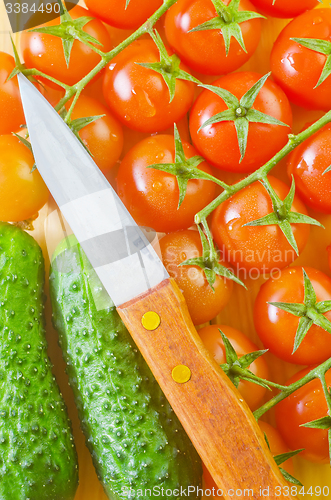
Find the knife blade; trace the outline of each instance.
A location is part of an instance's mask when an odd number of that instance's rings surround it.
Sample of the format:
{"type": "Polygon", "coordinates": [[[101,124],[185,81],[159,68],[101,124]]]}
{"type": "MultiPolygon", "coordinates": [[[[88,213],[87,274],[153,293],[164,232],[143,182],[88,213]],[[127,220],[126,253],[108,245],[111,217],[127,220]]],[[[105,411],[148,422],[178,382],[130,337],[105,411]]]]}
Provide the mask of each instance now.
{"type": "Polygon", "coordinates": [[[198,335],[189,315],[183,296],[173,280],[168,275],[161,261],[142,231],[137,225],[91,157],[59,115],[39,92],[23,75],[18,76],[24,110],[37,168],[107,291],[114,302],[120,315],[191,440],[225,498],[233,498],[233,491],[249,491],[251,498],[260,498],[262,490],[270,492],[264,498],[289,498],[284,489],[287,484],[274,461],[262,434],[251,412],[225,374],[208,353],[198,335]]]}

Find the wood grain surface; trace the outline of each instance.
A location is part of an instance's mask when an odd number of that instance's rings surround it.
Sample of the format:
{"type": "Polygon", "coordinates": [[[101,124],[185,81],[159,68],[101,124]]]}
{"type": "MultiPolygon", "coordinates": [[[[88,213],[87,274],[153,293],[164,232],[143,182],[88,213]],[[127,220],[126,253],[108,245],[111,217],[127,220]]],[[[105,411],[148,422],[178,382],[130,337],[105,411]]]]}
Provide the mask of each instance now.
{"type": "MultiPolygon", "coordinates": [[[[97,478],[80,428],[71,390],[68,385],[61,353],[57,343],[57,333],[52,329],[51,320],[50,301],[47,300],[47,331],[49,346],[49,353],[54,365],[54,371],[66,401],[73,424],[75,439],[79,457],[80,477],[80,484],[75,500],[106,500],[106,496],[97,478]]],[[[236,284],[230,303],[218,318],[218,322],[240,329],[260,346],[260,342],[256,335],[252,317],[252,307],[262,280],[247,280],[250,292],[248,293],[236,284]]],[[[331,243],[331,217],[323,215],[310,211],[310,215],[320,220],[327,229],[323,230],[314,226],[308,245],[296,263],[314,266],[330,275],[327,263],[326,247],[331,243]]],[[[295,474],[305,486],[306,492],[310,486],[329,487],[330,495],[304,495],[304,499],[331,498],[331,471],[329,465],[314,464],[299,458],[294,459],[295,474]]],[[[252,70],[263,74],[269,71],[269,56],[272,44],[280,31],[287,21],[270,19],[263,22],[263,30],[260,44],[254,56],[242,69],[252,70]]],[[[50,215],[54,209],[54,205],[50,202],[41,212],[32,234],[43,248],[47,269],[49,265],[49,256],[56,244],[63,236],[62,229],[54,224],[54,220],[50,215]]],[[[271,369],[271,378],[281,383],[285,382],[299,368],[282,362],[268,353],[267,360],[271,369]]],[[[4,7],[4,3],[0,0],[0,50],[12,53],[10,38],[10,27],[4,7]]],[[[295,120],[294,131],[298,132],[305,123],[316,119],[322,114],[318,112],[308,112],[293,106],[295,120]]],[[[127,143],[126,149],[140,139],[140,135],[126,131],[127,143]]],[[[277,176],[287,181],[284,161],[276,169],[277,176]]],[[[114,30],[114,39],[119,39],[123,36],[118,30],[114,30]]],[[[265,417],[270,423],[274,423],[273,413],[265,417]]],[[[19,45],[19,35],[14,35],[14,41],[19,45]]],[[[329,6],[329,0],[324,0],[324,6],[329,6]]]]}
{"type": "Polygon", "coordinates": [[[270,489],[270,499],[294,497],[277,493],[282,491],[287,484],[273,460],[262,433],[247,405],[219,366],[209,354],[194,327],[183,296],[174,280],[168,278],[150,291],[117,308],[120,315],[178,417],[203,461],[212,475],[217,485],[224,493],[224,499],[230,499],[232,489],[250,492],[250,497],[255,500],[261,497],[260,491],[270,489]],[[160,318],[160,325],[152,331],[143,327],[142,318],[150,312],[156,312],[160,318]],[[172,372],[176,366],[184,366],[190,370],[191,378],[184,383],[179,383],[173,379],[172,372]]]}

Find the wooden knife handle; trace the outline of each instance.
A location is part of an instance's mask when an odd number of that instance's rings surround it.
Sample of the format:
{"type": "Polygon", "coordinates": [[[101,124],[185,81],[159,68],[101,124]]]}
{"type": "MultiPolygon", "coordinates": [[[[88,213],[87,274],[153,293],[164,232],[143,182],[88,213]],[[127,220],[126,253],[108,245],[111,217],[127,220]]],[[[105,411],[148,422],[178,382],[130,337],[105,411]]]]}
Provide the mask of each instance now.
{"type": "Polygon", "coordinates": [[[150,291],[119,307],[118,312],[124,322],[200,456],[223,494],[225,498],[238,498],[245,495],[255,499],[267,498],[274,499],[284,498],[291,499],[287,483],[280,472],[270,453],[263,435],[250,410],[226,375],[209,354],[196,331],[191,319],[183,296],[173,280],[167,279],[150,291]],[[243,493],[234,494],[237,489],[243,493]]]}

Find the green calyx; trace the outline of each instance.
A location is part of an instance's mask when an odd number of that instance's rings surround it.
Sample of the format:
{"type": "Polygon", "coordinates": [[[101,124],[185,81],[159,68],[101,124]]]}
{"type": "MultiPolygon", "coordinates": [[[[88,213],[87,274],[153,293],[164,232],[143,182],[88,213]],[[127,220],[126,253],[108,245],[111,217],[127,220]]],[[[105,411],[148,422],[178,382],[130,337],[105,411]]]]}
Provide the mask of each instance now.
{"type": "Polygon", "coordinates": [[[213,182],[217,182],[221,185],[223,185],[222,181],[219,181],[211,175],[203,171],[198,169],[198,166],[206,160],[200,156],[196,156],[186,159],[181,139],[176,124],[174,124],[175,157],[175,163],[162,163],[149,165],[148,168],[151,168],[166,172],[175,176],[176,177],[179,189],[179,196],[178,209],[184,200],[186,194],[188,181],[191,179],[198,179],[209,180],[213,182]]]}
{"type": "Polygon", "coordinates": [[[261,112],[253,108],[254,103],[258,95],[271,73],[265,75],[248,90],[240,100],[227,90],[213,85],[206,85],[200,84],[200,86],[218,95],[227,105],[228,109],[211,117],[200,127],[199,131],[207,126],[226,121],[233,121],[235,125],[240,153],[240,164],[244,158],[246,153],[249,128],[249,123],[260,123],[288,127],[288,125],[271,116],[261,112]]]}
{"type": "Polygon", "coordinates": [[[326,416],[316,420],[309,422],[305,424],[301,424],[300,426],[308,428],[318,429],[329,430],[331,427],[331,418],[330,416],[326,416]]]}
{"type": "Polygon", "coordinates": [[[248,380],[269,390],[270,390],[268,381],[255,376],[248,368],[253,362],[269,350],[262,350],[250,353],[247,354],[239,358],[234,348],[229,340],[223,332],[219,329],[220,334],[224,344],[226,360],[226,363],[219,365],[230,379],[237,389],[238,388],[240,380],[248,380]]]}
{"type": "Polygon", "coordinates": [[[290,38],[294,41],[306,48],[319,53],[327,56],[322,72],[318,81],[314,88],[316,88],[320,85],[330,76],[331,72],[331,42],[324,40],[320,39],[302,38],[290,38]]]}
{"type": "Polygon", "coordinates": [[[303,268],[304,286],[304,299],[303,303],[270,302],[269,304],[300,318],[295,338],[293,351],[292,354],[298,349],[301,343],[308,332],[311,326],[315,324],[331,334],[331,322],[323,315],[327,312],[331,311],[331,300],[325,301],[317,302],[316,294],[312,284],[305,270],[303,268]]]}
{"type": "Polygon", "coordinates": [[[64,107],[60,113],[61,116],[66,122],[69,127],[80,142],[90,155],[93,157],[93,155],[81,138],[79,134],[80,130],[81,130],[88,125],[104,117],[106,115],[98,115],[87,117],[79,118],[74,120],[68,119],[65,118],[69,115],[67,111],[64,107]]]}
{"type": "MultiPolygon", "coordinates": [[[[58,0],[60,6],[61,18],[60,25],[55,26],[51,26],[29,30],[31,32],[43,33],[58,37],[62,39],[64,54],[67,66],[69,66],[72,48],[75,40],[81,41],[83,43],[88,46],[91,44],[103,45],[99,41],[84,31],[83,32],[83,27],[94,18],[90,17],[81,17],[75,20],[72,18],[67,10],[60,0],[58,0]]],[[[93,47],[94,51],[95,47],[93,47]]]]}
{"type": "MultiPolygon", "coordinates": [[[[25,64],[20,61],[20,58],[15,44],[11,36],[10,36],[14,57],[15,63],[15,67],[11,73],[8,77],[6,81],[8,82],[9,81],[20,73],[21,73],[25,74],[27,70],[25,64]]],[[[38,83],[38,85],[42,86],[42,84],[38,81],[31,75],[27,74],[26,76],[32,84],[33,83],[38,83]]]]}
{"type": "Polygon", "coordinates": [[[18,74],[24,71],[25,67],[25,65],[21,63],[19,55],[15,44],[11,36],[10,37],[10,38],[13,50],[15,63],[15,67],[9,76],[8,75],[7,81],[11,80],[13,78],[18,74]]]}
{"type": "MultiPolygon", "coordinates": [[[[303,449],[299,449],[297,450],[277,455],[273,457],[280,471],[285,479],[292,484],[298,485],[299,486],[303,486],[301,482],[295,478],[284,469],[279,466],[288,460],[295,456],[301,452],[305,450],[303,449]]],[[[264,433],[265,440],[268,446],[268,447],[270,451],[270,447],[266,434],[264,433]]]]}
{"type": "Polygon", "coordinates": [[[214,30],[212,29],[220,30],[223,36],[225,45],[226,55],[228,55],[232,37],[236,39],[242,49],[247,52],[243,38],[242,32],[240,26],[241,23],[256,18],[265,18],[262,15],[252,11],[239,11],[240,0],[231,0],[227,7],[221,0],[211,0],[214,6],[218,16],[190,30],[192,32],[206,30],[214,30]]]}
{"type": "Polygon", "coordinates": [[[325,373],[318,373],[318,377],[321,383],[328,408],[328,415],[318,419],[301,425],[303,427],[314,429],[318,429],[327,430],[329,449],[330,465],[331,463],[331,415],[330,417],[331,409],[331,390],[326,381],[325,373]]]}
{"type": "Polygon", "coordinates": [[[319,419],[309,422],[305,424],[301,424],[302,427],[310,428],[312,429],[316,429],[327,430],[328,441],[329,447],[329,456],[331,460],[331,418],[330,416],[326,416],[319,419]]]}
{"type": "Polygon", "coordinates": [[[203,221],[203,225],[208,235],[208,239],[201,228],[197,225],[199,232],[203,250],[202,256],[197,258],[188,259],[180,264],[181,265],[197,266],[203,269],[204,273],[209,284],[214,292],[213,284],[214,285],[217,275],[236,282],[246,288],[244,284],[235,275],[231,270],[219,263],[219,258],[216,251],[209,228],[206,221],[203,221]]]}
{"type": "Polygon", "coordinates": [[[160,62],[156,63],[135,63],[141,66],[155,71],[161,75],[165,82],[169,90],[170,98],[171,103],[175,95],[176,83],[176,79],[184,80],[200,84],[200,81],[198,80],[190,74],[180,69],[181,62],[179,58],[176,54],[169,56],[165,46],[159,34],[156,30],[151,30],[149,33],[160,53],[160,62]]]}
{"type": "Polygon", "coordinates": [[[292,207],[295,194],[295,182],[292,175],[292,182],[290,190],[288,194],[284,200],[281,200],[272,187],[268,179],[265,178],[260,181],[267,191],[272,201],[273,208],[273,212],[261,218],[245,224],[244,226],[255,226],[278,225],[289,243],[298,256],[299,252],[292,228],[290,224],[308,224],[323,227],[318,221],[306,215],[292,211],[292,207]]]}

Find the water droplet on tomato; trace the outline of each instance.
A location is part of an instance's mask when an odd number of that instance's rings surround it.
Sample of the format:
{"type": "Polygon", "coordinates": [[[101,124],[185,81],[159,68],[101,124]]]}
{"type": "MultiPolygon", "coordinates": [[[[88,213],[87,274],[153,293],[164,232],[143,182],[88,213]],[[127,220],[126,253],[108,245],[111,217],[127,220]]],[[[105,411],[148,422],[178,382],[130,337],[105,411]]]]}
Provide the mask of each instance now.
{"type": "Polygon", "coordinates": [[[156,112],[156,110],[148,94],[145,90],[138,86],[136,87],[135,88],[135,92],[137,97],[138,105],[140,109],[144,116],[151,118],[155,116],[156,112]]]}
{"type": "Polygon", "coordinates": [[[154,182],[152,186],[152,188],[156,191],[160,191],[162,188],[162,183],[157,181],[158,182],[154,182]]]}

